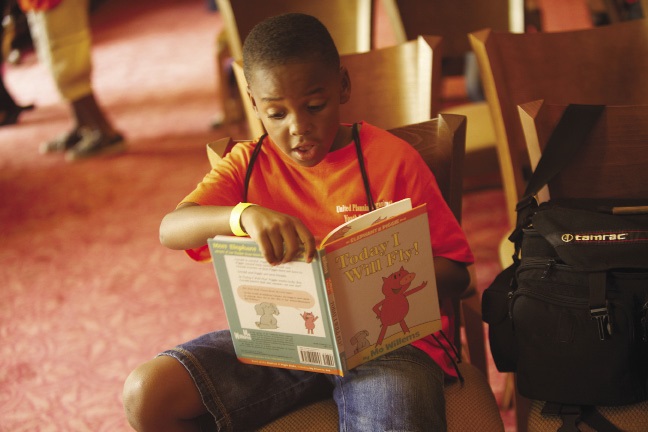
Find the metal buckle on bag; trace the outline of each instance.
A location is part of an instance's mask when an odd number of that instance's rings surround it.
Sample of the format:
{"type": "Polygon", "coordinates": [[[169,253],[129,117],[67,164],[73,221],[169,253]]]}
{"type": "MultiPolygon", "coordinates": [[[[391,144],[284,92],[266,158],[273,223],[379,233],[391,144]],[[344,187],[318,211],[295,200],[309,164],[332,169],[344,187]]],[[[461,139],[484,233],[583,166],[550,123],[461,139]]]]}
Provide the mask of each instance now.
{"type": "Polygon", "coordinates": [[[538,207],[538,202],[535,196],[530,196],[521,199],[516,206],[517,220],[517,224],[518,229],[524,227],[529,226],[531,222],[531,218],[535,212],[538,207]]]}
{"type": "Polygon", "coordinates": [[[612,328],[608,308],[608,303],[606,300],[605,307],[595,308],[590,308],[591,319],[595,320],[596,322],[600,340],[604,341],[606,337],[606,333],[611,336],[612,334],[612,328]]]}
{"type": "Polygon", "coordinates": [[[526,196],[528,197],[523,197],[516,205],[516,212],[520,212],[521,210],[525,209],[530,206],[535,204],[536,207],[537,205],[537,201],[535,197],[536,196],[526,196]]]}
{"type": "Polygon", "coordinates": [[[519,255],[523,233],[523,229],[531,225],[531,219],[538,206],[537,200],[534,196],[530,196],[521,199],[517,204],[515,209],[517,214],[516,225],[508,238],[508,240],[515,244],[516,250],[515,248],[514,261],[519,255]]]}
{"type": "Polygon", "coordinates": [[[606,337],[606,333],[611,336],[612,334],[612,324],[610,319],[609,304],[606,295],[606,284],[607,276],[605,272],[593,272],[588,275],[589,281],[589,306],[591,317],[596,323],[600,340],[604,341],[606,337]]]}

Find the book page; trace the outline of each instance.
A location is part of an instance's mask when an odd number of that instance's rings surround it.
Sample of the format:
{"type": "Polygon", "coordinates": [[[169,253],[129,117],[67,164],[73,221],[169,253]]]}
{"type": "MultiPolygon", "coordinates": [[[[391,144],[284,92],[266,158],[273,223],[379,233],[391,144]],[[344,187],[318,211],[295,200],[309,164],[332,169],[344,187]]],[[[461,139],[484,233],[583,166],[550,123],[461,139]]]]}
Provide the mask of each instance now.
{"type": "Polygon", "coordinates": [[[337,227],[328,234],[322,241],[319,248],[322,249],[326,244],[352,234],[358,231],[368,227],[374,224],[402,213],[412,208],[411,199],[406,198],[362,215],[343,224],[337,227]]]}
{"type": "MultiPolygon", "coordinates": [[[[311,264],[295,261],[274,267],[269,266],[263,258],[243,256],[233,256],[229,255],[224,257],[229,273],[229,278],[239,316],[240,327],[285,333],[304,334],[304,319],[305,314],[321,317],[322,313],[317,297],[317,288],[311,264]]],[[[325,338],[324,327],[320,325],[313,325],[310,334],[325,338]]]]}
{"type": "Polygon", "coordinates": [[[426,206],[424,204],[402,214],[382,221],[327,245],[325,258],[328,263],[328,273],[334,293],[337,317],[342,334],[348,369],[356,366],[441,329],[440,312],[426,206]]]}
{"type": "Polygon", "coordinates": [[[338,351],[328,305],[326,284],[321,271],[321,263],[319,255],[310,263],[306,263],[303,258],[277,266],[272,266],[265,261],[256,243],[249,238],[229,236],[218,236],[208,241],[223,303],[237,356],[244,363],[336,374],[342,373],[343,367],[338,351]]]}

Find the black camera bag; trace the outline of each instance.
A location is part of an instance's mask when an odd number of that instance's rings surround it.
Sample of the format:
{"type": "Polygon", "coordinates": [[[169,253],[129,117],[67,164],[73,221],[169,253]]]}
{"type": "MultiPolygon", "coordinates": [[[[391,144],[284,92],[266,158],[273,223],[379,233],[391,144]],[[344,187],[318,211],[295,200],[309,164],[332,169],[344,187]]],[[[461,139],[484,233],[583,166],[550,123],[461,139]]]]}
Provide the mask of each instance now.
{"type": "MultiPolygon", "coordinates": [[[[644,203],[608,200],[550,201],[538,206],[534,196],[573,156],[600,114],[602,107],[570,106],[562,117],[573,122],[561,121],[547,144],[541,159],[517,208],[519,223],[509,239],[515,244],[514,263],[502,272],[484,292],[482,304],[483,319],[489,324],[489,343],[498,370],[516,372],[517,389],[524,397],[550,402],[544,407],[561,413],[561,405],[589,407],[578,414],[595,412],[591,406],[619,406],[646,400],[648,392],[648,196],[644,203]],[[581,127],[566,129],[565,124],[572,124],[576,118],[581,127]]],[[[615,429],[600,416],[596,416],[603,422],[596,425],[598,431],[615,429]]]]}

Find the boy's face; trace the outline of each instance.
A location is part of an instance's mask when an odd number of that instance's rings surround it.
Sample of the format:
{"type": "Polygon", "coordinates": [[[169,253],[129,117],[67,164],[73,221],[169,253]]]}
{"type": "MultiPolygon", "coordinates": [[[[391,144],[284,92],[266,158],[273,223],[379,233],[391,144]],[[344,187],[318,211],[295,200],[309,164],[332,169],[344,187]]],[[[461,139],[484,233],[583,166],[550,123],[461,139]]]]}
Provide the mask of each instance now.
{"type": "Polygon", "coordinates": [[[308,61],[301,63],[291,63],[253,70],[248,90],[248,94],[257,113],[270,137],[285,154],[300,165],[308,167],[317,165],[331,151],[342,147],[350,142],[350,128],[340,127],[339,110],[340,104],[348,102],[350,92],[350,82],[346,69],[335,70],[317,61],[308,61]]]}

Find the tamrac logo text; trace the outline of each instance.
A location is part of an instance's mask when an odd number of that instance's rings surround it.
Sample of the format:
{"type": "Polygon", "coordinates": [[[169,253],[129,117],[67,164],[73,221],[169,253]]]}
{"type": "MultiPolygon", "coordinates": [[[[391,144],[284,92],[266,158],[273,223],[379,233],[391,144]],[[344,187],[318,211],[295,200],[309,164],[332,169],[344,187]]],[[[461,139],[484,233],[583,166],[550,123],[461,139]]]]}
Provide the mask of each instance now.
{"type": "Polygon", "coordinates": [[[597,242],[620,241],[625,241],[629,240],[628,233],[619,233],[597,234],[574,234],[566,233],[561,236],[563,242],[568,243],[573,241],[578,242],[597,242]]]}

